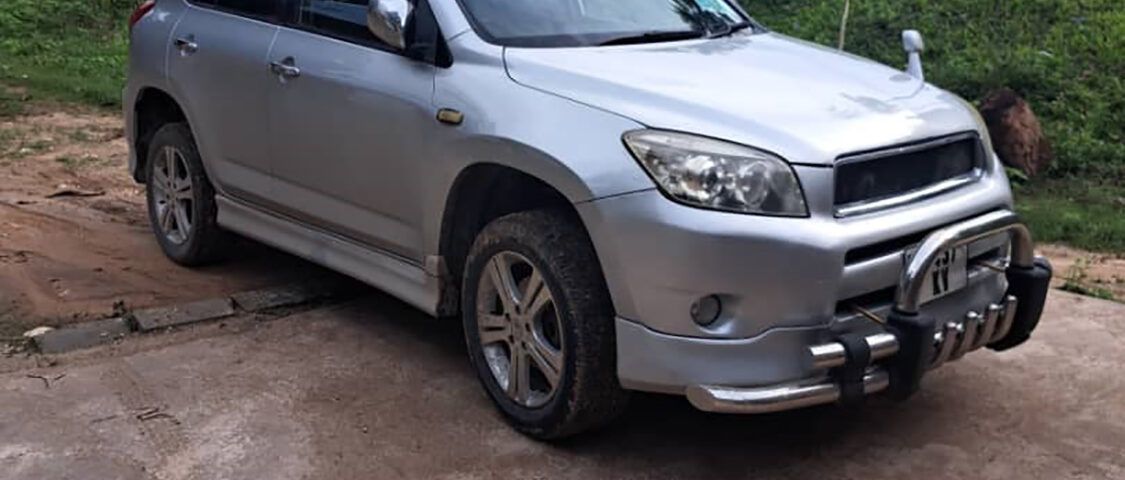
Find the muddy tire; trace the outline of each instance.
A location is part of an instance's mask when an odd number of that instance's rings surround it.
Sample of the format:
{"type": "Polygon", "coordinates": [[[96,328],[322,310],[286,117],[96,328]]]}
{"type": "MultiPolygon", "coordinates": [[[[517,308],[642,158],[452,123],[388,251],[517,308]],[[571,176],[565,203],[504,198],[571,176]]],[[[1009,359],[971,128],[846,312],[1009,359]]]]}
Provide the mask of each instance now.
{"type": "Polygon", "coordinates": [[[214,190],[205,173],[202,162],[189,127],[182,123],[164,125],[156,133],[150,143],[146,166],[146,198],[151,226],[159,244],[166,256],[176,263],[186,266],[200,266],[215,262],[222,257],[223,248],[227,243],[227,234],[216,225],[217,209],[214,190]]]}
{"type": "Polygon", "coordinates": [[[463,323],[471,361],[486,391],[507,421],[522,433],[541,440],[557,439],[603,426],[619,415],[627,404],[628,393],[621,388],[616,373],[616,351],[613,309],[597,258],[586,234],[575,217],[563,211],[545,210],[512,214],[493,221],[478,236],[469,254],[462,284],[463,323]]]}

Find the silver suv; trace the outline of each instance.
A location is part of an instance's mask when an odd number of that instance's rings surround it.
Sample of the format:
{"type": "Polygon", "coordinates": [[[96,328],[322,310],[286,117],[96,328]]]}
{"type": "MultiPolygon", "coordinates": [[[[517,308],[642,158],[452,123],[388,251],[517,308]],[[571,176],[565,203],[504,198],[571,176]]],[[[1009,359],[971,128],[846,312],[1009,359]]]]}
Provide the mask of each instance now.
{"type": "Polygon", "coordinates": [[[854,404],[877,392],[903,399],[916,391],[925,372],[985,345],[999,351],[1023,343],[1039,321],[1051,272],[1048,263],[1034,257],[1029,232],[1013,213],[1010,187],[979,117],[970,104],[922,80],[920,36],[906,34],[911,66],[906,72],[773,33],[756,23],[735,1],[721,0],[160,0],[144,4],[132,19],[131,61],[125,100],[133,177],[147,186],[150,219],[159,244],[171,259],[188,267],[217,260],[234,231],[364,280],[437,317],[461,317],[471,360],[488,394],[512,426],[536,438],[558,438],[602,425],[623,410],[630,390],[685,395],[695,407],[711,412],[762,413],[835,402],[854,404]]]}

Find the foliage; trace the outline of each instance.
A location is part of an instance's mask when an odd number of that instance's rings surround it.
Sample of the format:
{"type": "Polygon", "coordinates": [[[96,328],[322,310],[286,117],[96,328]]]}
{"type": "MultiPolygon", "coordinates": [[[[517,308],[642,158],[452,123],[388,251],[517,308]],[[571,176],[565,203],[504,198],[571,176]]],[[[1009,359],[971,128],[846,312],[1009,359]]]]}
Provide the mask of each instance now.
{"type": "Polygon", "coordinates": [[[0,85],[0,119],[17,115],[23,112],[23,97],[16,92],[0,85]]]}
{"type": "Polygon", "coordinates": [[[1084,249],[1111,252],[1125,252],[1125,194],[1121,188],[1099,184],[1095,181],[1071,180],[1042,181],[1016,189],[1017,210],[1030,226],[1039,240],[1066,243],[1084,249]]]}
{"type": "Polygon", "coordinates": [[[32,91],[66,99],[107,106],[119,104],[123,82],[127,41],[126,20],[139,1],[133,0],[3,0],[0,10],[0,80],[29,87],[32,91]]]}

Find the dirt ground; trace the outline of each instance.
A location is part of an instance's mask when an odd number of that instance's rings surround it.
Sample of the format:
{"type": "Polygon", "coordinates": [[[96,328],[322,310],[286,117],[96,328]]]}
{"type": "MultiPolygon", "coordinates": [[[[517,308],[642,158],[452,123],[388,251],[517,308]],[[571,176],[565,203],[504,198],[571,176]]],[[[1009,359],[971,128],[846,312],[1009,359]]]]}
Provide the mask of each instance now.
{"type": "Polygon", "coordinates": [[[1125,255],[1104,254],[1084,251],[1059,245],[1039,245],[1036,252],[1051,259],[1055,272],[1055,286],[1060,287],[1070,284],[1069,288],[1076,286],[1083,293],[1106,297],[1112,296],[1116,300],[1125,302],[1125,255]]]}
{"type": "Polygon", "coordinates": [[[701,414],[680,398],[637,395],[625,417],[607,429],[557,444],[532,442],[509,429],[494,411],[470,369],[458,323],[437,321],[395,300],[373,292],[359,301],[314,310],[274,320],[234,319],[164,334],[135,337],[110,347],[53,358],[0,358],[0,480],[111,479],[207,480],[314,479],[782,479],[1125,479],[1125,351],[1119,343],[1125,336],[1125,305],[1054,291],[1041,327],[1030,343],[1006,353],[975,352],[926,376],[921,393],[902,405],[875,398],[858,411],[826,407],[766,416],[729,416],[701,414]]]}
{"type": "Polygon", "coordinates": [[[165,259],[152,238],[144,206],[144,190],[126,175],[127,153],[120,116],[70,107],[35,111],[24,116],[0,121],[0,337],[15,336],[38,325],[55,326],[110,315],[117,309],[177,303],[293,281],[325,273],[315,266],[246,240],[233,247],[231,260],[219,266],[194,271],[178,267],[165,259]]]}

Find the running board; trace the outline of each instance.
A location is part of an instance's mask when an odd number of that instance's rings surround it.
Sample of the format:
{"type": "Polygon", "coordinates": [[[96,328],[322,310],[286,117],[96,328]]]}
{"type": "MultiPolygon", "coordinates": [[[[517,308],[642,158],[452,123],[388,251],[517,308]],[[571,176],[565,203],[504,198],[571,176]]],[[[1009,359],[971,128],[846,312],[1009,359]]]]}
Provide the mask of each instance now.
{"type": "Polygon", "coordinates": [[[340,237],[261,210],[257,208],[222,195],[216,195],[218,210],[218,222],[221,227],[254,239],[328,268],[355,278],[399,298],[431,315],[436,315],[440,288],[438,278],[427,274],[423,268],[399,257],[381,252],[340,237]]]}

